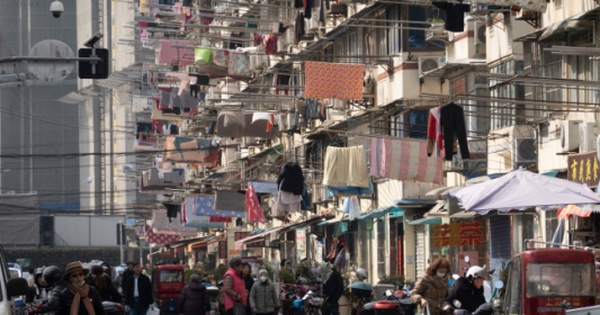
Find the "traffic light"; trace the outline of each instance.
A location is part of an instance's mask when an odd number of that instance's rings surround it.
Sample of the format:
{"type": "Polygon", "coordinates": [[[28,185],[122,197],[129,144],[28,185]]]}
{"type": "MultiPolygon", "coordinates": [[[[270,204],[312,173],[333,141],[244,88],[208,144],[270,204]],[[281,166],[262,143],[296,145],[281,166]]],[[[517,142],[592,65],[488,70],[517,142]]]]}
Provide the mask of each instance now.
{"type": "Polygon", "coordinates": [[[110,61],[108,49],[98,48],[82,48],[78,50],[78,57],[83,58],[98,57],[102,60],[95,62],[95,70],[94,67],[94,61],[86,60],[80,60],[78,63],[78,74],[79,78],[84,79],[104,79],[108,78],[109,74],[109,61],[110,61]]]}

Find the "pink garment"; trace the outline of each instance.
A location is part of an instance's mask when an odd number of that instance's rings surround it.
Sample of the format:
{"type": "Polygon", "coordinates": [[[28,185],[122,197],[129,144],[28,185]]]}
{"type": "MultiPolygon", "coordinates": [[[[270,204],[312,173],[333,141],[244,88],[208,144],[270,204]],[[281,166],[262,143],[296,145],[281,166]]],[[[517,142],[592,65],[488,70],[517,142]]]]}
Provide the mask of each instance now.
{"type": "Polygon", "coordinates": [[[362,99],[363,95],[363,80],[365,68],[365,64],[351,64],[333,63],[305,61],[305,97],[321,99],[330,98],[335,98],[341,100],[362,99]]]}
{"type": "Polygon", "coordinates": [[[255,190],[252,184],[249,184],[245,196],[247,209],[248,211],[248,216],[249,222],[255,222],[257,221],[261,223],[266,223],[266,219],[263,212],[262,208],[259,203],[255,190]]]}
{"type": "Polygon", "coordinates": [[[183,48],[173,47],[173,45],[182,46],[188,46],[195,47],[195,42],[186,40],[160,40],[160,48],[159,52],[158,61],[161,64],[168,64],[175,63],[183,65],[190,65],[195,63],[195,52],[194,48],[183,48]]]}

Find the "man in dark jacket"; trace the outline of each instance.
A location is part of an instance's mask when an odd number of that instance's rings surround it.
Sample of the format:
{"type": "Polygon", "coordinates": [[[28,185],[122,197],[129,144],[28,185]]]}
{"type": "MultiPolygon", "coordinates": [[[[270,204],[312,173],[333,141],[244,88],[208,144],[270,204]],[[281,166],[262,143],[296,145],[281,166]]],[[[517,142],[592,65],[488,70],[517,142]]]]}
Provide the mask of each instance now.
{"type": "Polygon", "coordinates": [[[121,285],[122,293],[124,294],[127,290],[126,291],[126,286],[129,281],[133,276],[134,275],[133,268],[133,262],[128,262],[127,265],[127,269],[123,272],[122,276],[121,285]]]}
{"type": "Polygon", "coordinates": [[[454,283],[448,296],[443,304],[443,311],[449,311],[452,309],[454,300],[460,301],[461,305],[460,309],[463,309],[470,313],[474,312],[479,307],[486,302],[484,294],[483,283],[487,276],[487,271],[478,266],[471,266],[467,272],[466,277],[461,277],[454,283]]]}
{"type": "Polygon", "coordinates": [[[134,263],[133,269],[134,276],[128,280],[125,286],[126,290],[124,297],[125,304],[130,308],[129,315],[145,315],[149,308],[154,308],[153,301],[152,285],[149,278],[141,273],[141,265],[138,263],[134,263]]]}
{"type": "MultiPolygon", "coordinates": [[[[243,278],[248,297],[253,285],[254,285],[254,280],[251,274],[251,265],[246,262],[242,264],[242,278],[243,278]]],[[[246,310],[246,314],[251,314],[251,309],[249,301],[247,301],[246,310]]]]}
{"type": "Polygon", "coordinates": [[[204,314],[211,309],[210,301],[206,287],[202,285],[200,276],[194,273],[190,278],[190,282],[182,290],[177,304],[178,314],[191,315],[204,314]]]}
{"type": "Polygon", "coordinates": [[[103,315],[105,314],[100,297],[96,289],[90,286],[84,281],[84,277],[89,271],[83,268],[81,262],[72,262],[67,265],[65,273],[63,277],[63,281],[57,282],[49,295],[48,300],[31,310],[30,313],[44,313],[53,312],[57,315],[71,315],[76,309],[78,315],[103,315]]]}
{"type": "Polygon", "coordinates": [[[323,292],[326,297],[326,306],[323,311],[322,315],[340,315],[339,310],[338,299],[342,296],[344,289],[344,284],[342,275],[339,271],[341,268],[342,263],[337,263],[333,266],[331,274],[324,284],[323,288],[323,292]]]}

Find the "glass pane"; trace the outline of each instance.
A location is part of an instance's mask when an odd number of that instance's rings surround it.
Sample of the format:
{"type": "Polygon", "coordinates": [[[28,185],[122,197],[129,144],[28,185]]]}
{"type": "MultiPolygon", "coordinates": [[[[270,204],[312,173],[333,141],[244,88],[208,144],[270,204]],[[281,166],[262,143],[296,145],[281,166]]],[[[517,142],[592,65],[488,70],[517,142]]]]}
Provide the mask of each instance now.
{"type": "Polygon", "coordinates": [[[160,281],[163,282],[181,282],[183,279],[183,274],[181,270],[161,270],[160,273],[160,281]]]}
{"type": "MultiPolygon", "coordinates": [[[[425,30],[418,30],[410,29],[408,32],[408,41],[409,47],[419,48],[423,48],[426,46],[425,37],[425,30]]],[[[421,6],[409,6],[409,20],[414,21],[426,21],[426,11],[425,7],[421,6]]],[[[408,27],[414,28],[423,27],[423,24],[414,24],[410,23],[408,27]]]]}
{"type": "Polygon", "coordinates": [[[516,258],[511,264],[510,277],[508,289],[509,291],[507,296],[509,297],[508,304],[509,314],[520,314],[521,291],[520,274],[520,260],[516,258]]]}
{"type": "Polygon", "coordinates": [[[579,263],[566,264],[554,263],[529,263],[527,266],[527,297],[552,296],[595,296],[595,276],[593,264],[579,263]]]}

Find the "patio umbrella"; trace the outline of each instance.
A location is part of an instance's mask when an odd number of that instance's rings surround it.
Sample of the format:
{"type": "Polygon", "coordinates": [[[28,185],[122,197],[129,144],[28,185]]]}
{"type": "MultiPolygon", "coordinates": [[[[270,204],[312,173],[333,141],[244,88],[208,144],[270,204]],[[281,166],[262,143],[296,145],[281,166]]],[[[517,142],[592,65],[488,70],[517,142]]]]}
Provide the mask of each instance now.
{"type": "Polygon", "coordinates": [[[569,181],[537,174],[523,169],[518,169],[498,178],[452,191],[448,194],[458,199],[460,206],[468,211],[473,211],[483,215],[493,210],[505,212],[512,210],[525,210],[531,207],[538,207],[544,209],[553,206],[566,206],[572,204],[577,205],[596,204],[600,203],[600,197],[584,185],[569,181]]]}

